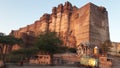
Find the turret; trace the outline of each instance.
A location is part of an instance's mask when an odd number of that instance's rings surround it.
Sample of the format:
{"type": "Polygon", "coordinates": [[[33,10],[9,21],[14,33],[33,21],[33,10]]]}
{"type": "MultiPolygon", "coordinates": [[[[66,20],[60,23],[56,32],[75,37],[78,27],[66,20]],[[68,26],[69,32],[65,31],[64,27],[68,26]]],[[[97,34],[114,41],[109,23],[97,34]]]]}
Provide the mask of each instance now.
{"type": "Polygon", "coordinates": [[[59,4],[57,10],[57,14],[59,12],[63,12],[63,4],[59,4]]]}
{"type": "Polygon", "coordinates": [[[45,13],[40,19],[40,21],[44,21],[48,23],[50,16],[50,14],[45,13]]]}
{"type": "Polygon", "coordinates": [[[67,1],[66,3],[65,1],[64,8],[64,12],[69,12],[70,11],[71,13],[72,9],[72,4],[71,3],[67,1]]]}
{"type": "Polygon", "coordinates": [[[56,15],[57,11],[57,9],[58,8],[54,7],[52,9],[52,14],[55,15],[56,15]]]}

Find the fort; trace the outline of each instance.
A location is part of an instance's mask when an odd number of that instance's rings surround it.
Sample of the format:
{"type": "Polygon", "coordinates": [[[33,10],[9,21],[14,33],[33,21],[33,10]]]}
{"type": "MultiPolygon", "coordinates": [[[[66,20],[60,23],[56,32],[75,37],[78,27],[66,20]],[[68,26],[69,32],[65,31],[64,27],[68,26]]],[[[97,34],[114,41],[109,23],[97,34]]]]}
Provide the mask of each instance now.
{"type": "Polygon", "coordinates": [[[64,45],[70,47],[75,47],[80,44],[83,43],[89,43],[91,45],[95,45],[99,46],[101,42],[104,42],[106,40],[110,40],[109,33],[109,27],[108,18],[108,14],[105,8],[101,6],[97,6],[92,3],[88,3],[80,8],[79,8],[75,6],[71,6],[73,5],[69,2],[65,2],[65,4],[60,4],[56,7],[53,7],[52,9],[52,13],[50,14],[45,13],[40,19],[36,21],[32,24],[28,25],[17,30],[12,30],[10,34],[14,35],[15,37],[19,38],[21,37],[23,33],[31,32],[32,33],[36,36],[40,34],[41,32],[48,31],[48,30],[57,32],[57,33],[61,38],[64,42],[64,45]]]}

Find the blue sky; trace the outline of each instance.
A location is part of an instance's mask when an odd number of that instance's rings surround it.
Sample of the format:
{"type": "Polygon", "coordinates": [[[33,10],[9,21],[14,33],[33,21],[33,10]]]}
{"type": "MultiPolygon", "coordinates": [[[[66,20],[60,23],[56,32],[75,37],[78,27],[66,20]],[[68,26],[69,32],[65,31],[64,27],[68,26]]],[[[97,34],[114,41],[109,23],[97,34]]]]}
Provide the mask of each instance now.
{"type": "Polygon", "coordinates": [[[79,8],[89,2],[91,2],[99,6],[103,6],[106,7],[106,8],[108,12],[109,20],[110,36],[111,40],[115,42],[120,42],[120,33],[119,28],[120,30],[120,24],[119,20],[120,16],[120,11],[119,6],[120,8],[120,0],[0,0],[0,32],[2,32],[6,34],[8,34],[12,31],[10,30],[16,30],[27,25],[34,23],[34,21],[38,20],[44,13],[51,13],[52,9],[52,7],[57,6],[59,6],[57,5],[61,3],[63,4],[67,1],[71,2],[73,4],[71,5],[75,5],[79,8]]]}

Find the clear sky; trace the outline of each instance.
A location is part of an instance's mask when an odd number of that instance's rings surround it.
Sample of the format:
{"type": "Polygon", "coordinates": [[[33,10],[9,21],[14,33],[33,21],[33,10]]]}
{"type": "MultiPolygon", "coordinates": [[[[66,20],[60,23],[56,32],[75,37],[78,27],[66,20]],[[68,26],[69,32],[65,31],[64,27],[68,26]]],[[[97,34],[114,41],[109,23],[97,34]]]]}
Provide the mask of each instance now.
{"type": "Polygon", "coordinates": [[[6,34],[8,34],[12,31],[10,30],[18,30],[20,28],[30,24],[35,23],[33,22],[37,20],[45,13],[51,13],[52,9],[52,7],[57,6],[59,6],[57,5],[61,3],[63,4],[67,1],[71,2],[73,6],[74,5],[75,5],[79,8],[89,2],[91,2],[99,6],[103,6],[106,7],[106,8],[108,12],[109,20],[110,36],[111,40],[115,42],[120,42],[120,30],[119,32],[120,26],[120,0],[0,0],[0,32],[2,32],[6,34]]]}

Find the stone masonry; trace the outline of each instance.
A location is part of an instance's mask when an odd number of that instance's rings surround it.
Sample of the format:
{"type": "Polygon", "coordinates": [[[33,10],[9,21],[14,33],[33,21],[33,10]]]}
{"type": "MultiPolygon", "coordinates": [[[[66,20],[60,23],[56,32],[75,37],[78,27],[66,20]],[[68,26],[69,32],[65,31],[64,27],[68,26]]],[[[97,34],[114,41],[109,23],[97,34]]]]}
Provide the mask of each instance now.
{"type": "Polygon", "coordinates": [[[12,30],[10,34],[12,34],[16,37],[20,38],[21,37],[23,33],[29,32],[29,31],[34,33],[35,36],[39,35],[41,32],[48,31],[48,30],[57,32],[57,33],[61,38],[64,42],[64,45],[70,47],[75,47],[80,44],[83,43],[88,42],[92,45],[97,45],[98,47],[100,43],[110,39],[109,36],[109,29],[108,16],[107,12],[105,8],[101,6],[97,6],[91,3],[88,3],[80,8],[75,7],[77,6],[72,6],[72,4],[68,2],[65,2],[65,4],[59,4],[58,7],[53,7],[52,12],[53,13],[49,14],[45,13],[40,19],[34,22],[34,23],[21,28],[18,30],[12,30]]]}

